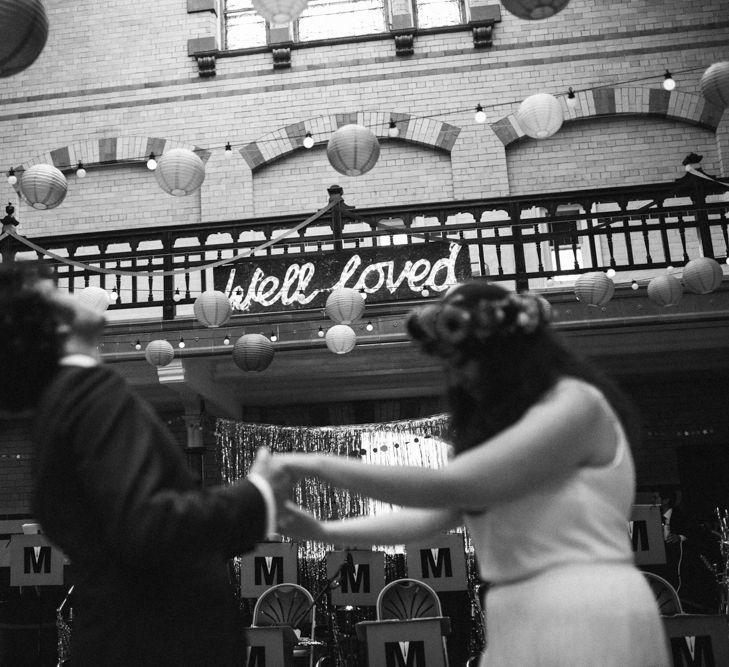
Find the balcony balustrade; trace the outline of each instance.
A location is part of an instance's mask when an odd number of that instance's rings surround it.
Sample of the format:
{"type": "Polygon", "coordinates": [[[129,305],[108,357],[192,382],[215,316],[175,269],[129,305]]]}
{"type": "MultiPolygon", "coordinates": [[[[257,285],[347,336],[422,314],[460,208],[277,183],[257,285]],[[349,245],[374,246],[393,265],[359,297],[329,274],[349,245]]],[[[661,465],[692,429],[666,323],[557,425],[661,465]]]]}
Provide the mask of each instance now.
{"type": "MultiPolygon", "coordinates": [[[[727,188],[689,174],[674,182],[616,188],[573,191],[524,196],[361,209],[346,204],[340,187],[329,187],[329,204],[304,225],[303,214],[139,229],[27,238],[15,234],[13,214],[6,215],[0,246],[3,260],[41,257],[46,251],[54,266],[59,286],[74,291],[96,284],[119,296],[109,309],[109,320],[170,319],[192,313],[190,305],[201,291],[214,288],[213,269],[229,265],[250,253],[250,262],[276,258],[290,262],[316,262],[331,253],[379,248],[386,257],[389,247],[401,254],[417,256],[427,244],[440,244],[440,248],[458,246],[472,276],[484,276],[518,290],[568,286],[583,272],[615,270],[615,282],[647,281],[661,270],[679,268],[694,257],[709,256],[723,263],[729,253],[729,200],[727,188]]],[[[396,309],[403,296],[384,297],[377,302],[396,309]]],[[[272,319],[286,309],[281,307],[268,309],[272,319]]],[[[416,293],[404,301],[420,300],[416,293]]]]}

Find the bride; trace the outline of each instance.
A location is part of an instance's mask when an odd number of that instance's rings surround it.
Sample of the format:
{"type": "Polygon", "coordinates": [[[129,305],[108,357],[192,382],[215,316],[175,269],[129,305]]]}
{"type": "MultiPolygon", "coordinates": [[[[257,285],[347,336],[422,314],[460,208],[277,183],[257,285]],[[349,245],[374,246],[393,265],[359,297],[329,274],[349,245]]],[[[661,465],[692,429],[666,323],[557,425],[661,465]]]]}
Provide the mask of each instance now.
{"type": "Polygon", "coordinates": [[[352,547],[376,544],[402,544],[466,524],[474,544],[481,578],[489,584],[485,605],[488,633],[481,667],[567,666],[640,667],[670,665],[666,640],[655,599],[641,572],[635,567],[627,528],[635,487],[635,472],[629,443],[634,431],[631,410],[619,392],[557,339],[548,322],[548,305],[539,295],[515,294],[481,280],[452,288],[438,303],[412,311],[407,322],[410,337],[425,353],[441,360],[447,385],[453,458],[441,469],[371,465],[341,457],[311,454],[282,454],[268,460],[296,479],[312,476],[403,508],[390,514],[320,522],[288,501],[280,511],[280,530],[290,536],[352,547]]]}

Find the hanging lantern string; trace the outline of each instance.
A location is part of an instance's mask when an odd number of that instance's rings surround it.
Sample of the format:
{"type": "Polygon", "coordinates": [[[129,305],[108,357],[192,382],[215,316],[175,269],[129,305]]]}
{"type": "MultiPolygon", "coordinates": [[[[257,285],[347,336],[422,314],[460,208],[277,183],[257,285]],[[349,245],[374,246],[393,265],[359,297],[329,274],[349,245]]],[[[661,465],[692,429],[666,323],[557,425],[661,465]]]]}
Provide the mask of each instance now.
{"type": "MultiPolygon", "coordinates": [[[[403,120],[414,121],[421,119],[434,119],[459,115],[472,112],[474,107],[463,108],[459,107],[429,114],[421,115],[404,114],[403,120]]],[[[611,87],[652,80],[664,74],[631,78],[623,81],[613,82],[582,88],[571,88],[574,94],[611,87]]],[[[117,167],[123,164],[137,164],[148,161],[149,154],[106,162],[100,162],[92,165],[95,169],[102,167],[117,167]]],[[[197,147],[190,149],[194,153],[206,154],[218,150],[225,150],[229,152],[234,148],[241,148],[253,142],[237,143],[226,141],[225,144],[210,146],[205,148],[197,147]]],[[[524,100],[518,99],[513,99],[484,105],[480,105],[483,111],[516,105],[524,100]]],[[[77,171],[79,162],[55,165],[60,171],[77,171]]],[[[704,65],[680,70],[673,70],[673,76],[697,71],[706,70],[704,65]]],[[[277,138],[270,139],[260,138],[252,141],[258,144],[277,144],[281,140],[277,138]]],[[[399,113],[395,113],[391,119],[397,123],[399,113]]],[[[361,112],[374,114],[383,112],[370,110],[361,112]]],[[[307,133],[301,135],[302,142],[307,133]]],[[[567,94],[565,90],[558,94],[567,94]]],[[[303,126],[307,126],[306,120],[303,126]]],[[[89,166],[85,165],[84,170],[89,166]]],[[[389,119],[385,124],[389,124],[389,119]]]]}
{"type": "Polygon", "coordinates": [[[6,236],[10,236],[30,248],[61,263],[78,267],[98,273],[121,276],[142,277],[158,277],[185,274],[211,269],[250,257],[254,253],[269,247],[299,231],[317,219],[337,205],[339,201],[335,200],[330,202],[311,216],[291,229],[287,230],[254,248],[250,248],[232,257],[219,260],[200,267],[147,272],[143,271],[139,272],[98,267],[63,257],[41,247],[24,237],[19,235],[12,230],[6,230],[0,237],[0,241],[6,236]]]}

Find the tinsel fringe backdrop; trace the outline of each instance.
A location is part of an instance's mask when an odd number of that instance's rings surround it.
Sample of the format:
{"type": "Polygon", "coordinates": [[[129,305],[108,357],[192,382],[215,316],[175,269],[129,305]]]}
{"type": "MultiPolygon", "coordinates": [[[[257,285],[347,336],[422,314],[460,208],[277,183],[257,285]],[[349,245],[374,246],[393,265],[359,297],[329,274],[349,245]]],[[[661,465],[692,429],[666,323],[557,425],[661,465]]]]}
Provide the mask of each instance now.
{"type": "MultiPolygon", "coordinates": [[[[445,464],[448,457],[446,439],[448,420],[447,415],[436,415],[426,418],[380,423],[343,426],[313,427],[308,426],[296,427],[249,423],[220,419],[216,421],[215,433],[218,462],[224,483],[231,483],[247,475],[259,447],[266,447],[273,453],[299,452],[328,454],[353,457],[369,463],[437,468],[445,464]]],[[[392,510],[392,505],[381,503],[315,479],[307,478],[299,482],[294,490],[294,496],[299,505],[313,513],[317,518],[326,520],[353,517],[392,510]]],[[[313,542],[300,542],[298,546],[299,583],[316,595],[327,580],[325,554],[334,546],[313,542]]],[[[484,644],[482,619],[478,596],[478,581],[473,550],[467,531],[463,530],[466,548],[465,554],[472,622],[469,642],[476,653],[484,644]]],[[[385,581],[408,576],[403,554],[391,546],[379,546],[385,553],[385,581]]],[[[357,610],[356,620],[371,619],[371,610],[357,610]]],[[[326,614],[335,614],[323,599],[317,610],[326,614]]]]}

